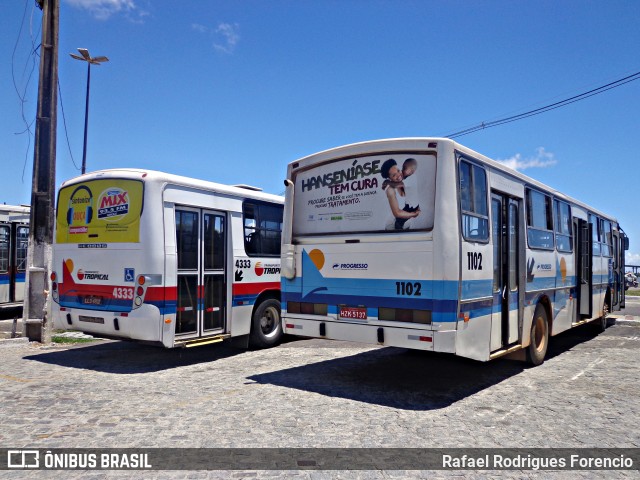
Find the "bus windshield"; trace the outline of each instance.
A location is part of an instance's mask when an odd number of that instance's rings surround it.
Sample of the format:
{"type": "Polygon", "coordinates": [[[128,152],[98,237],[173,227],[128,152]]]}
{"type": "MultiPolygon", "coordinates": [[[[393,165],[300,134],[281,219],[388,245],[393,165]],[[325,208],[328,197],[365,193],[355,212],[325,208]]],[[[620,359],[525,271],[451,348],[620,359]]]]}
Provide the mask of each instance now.
{"type": "Polygon", "coordinates": [[[344,158],[314,166],[296,174],[294,180],[295,189],[293,215],[293,236],[332,234],[390,232],[428,230],[433,228],[436,166],[436,152],[417,153],[413,152],[393,152],[378,155],[344,158]]]}
{"type": "Polygon", "coordinates": [[[60,244],[67,243],[77,244],[90,243],[138,243],[140,234],[140,219],[143,201],[143,183],[137,180],[115,179],[101,179],[88,181],[64,187],[59,192],[57,208],[56,229],[56,242],[60,244]]]}

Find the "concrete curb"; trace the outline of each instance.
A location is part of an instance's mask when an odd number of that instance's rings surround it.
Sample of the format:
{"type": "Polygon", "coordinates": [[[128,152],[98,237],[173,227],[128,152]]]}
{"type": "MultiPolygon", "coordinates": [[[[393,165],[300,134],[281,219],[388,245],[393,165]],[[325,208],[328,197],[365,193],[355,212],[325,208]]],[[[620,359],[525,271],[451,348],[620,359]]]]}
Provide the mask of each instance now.
{"type": "Polygon", "coordinates": [[[618,325],[623,325],[640,326],[640,320],[633,320],[621,318],[622,319],[615,319],[615,324],[618,325]]]}
{"type": "Polygon", "coordinates": [[[29,339],[26,337],[16,337],[18,338],[8,339],[0,339],[0,348],[7,347],[19,346],[24,345],[29,343],[29,339]]]}
{"type": "Polygon", "coordinates": [[[631,315],[612,315],[608,317],[610,320],[614,320],[615,324],[622,325],[631,325],[633,326],[640,325],[640,317],[631,315]]]}

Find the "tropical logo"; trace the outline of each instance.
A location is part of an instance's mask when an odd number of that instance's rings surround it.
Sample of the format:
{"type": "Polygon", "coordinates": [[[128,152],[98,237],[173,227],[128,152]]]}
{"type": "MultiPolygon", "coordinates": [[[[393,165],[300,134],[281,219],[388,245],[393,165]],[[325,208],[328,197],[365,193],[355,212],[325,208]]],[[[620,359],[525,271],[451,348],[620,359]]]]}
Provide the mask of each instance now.
{"type": "Polygon", "coordinates": [[[268,275],[271,274],[280,274],[280,264],[262,264],[262,262],[256,262],[254,269],[257,276],[261,276],[264,274],[268,275]]]}
{"type": "Polygon", "coordinates": [[[256,262],[254,269],[255,272],[257,276],[262,276],[264,272],[264,268],[261,262],[256,262]]]}
{"type": "Polygon", "coordinates": [[[109,275],[102,273],[98,271],[86,271],[79,269],[76,275],[79,281],[88,280],[98,280],[105,281],[109,280],[109,275]]]}
{"type": "Polygon", "coordinates": [[[100,196],[98,202],[98,219],[102,219],[108,221],[118,221],[123,217],[129,213],[130,202],[128,192],[118,187],[106,189],[100,196]]]}

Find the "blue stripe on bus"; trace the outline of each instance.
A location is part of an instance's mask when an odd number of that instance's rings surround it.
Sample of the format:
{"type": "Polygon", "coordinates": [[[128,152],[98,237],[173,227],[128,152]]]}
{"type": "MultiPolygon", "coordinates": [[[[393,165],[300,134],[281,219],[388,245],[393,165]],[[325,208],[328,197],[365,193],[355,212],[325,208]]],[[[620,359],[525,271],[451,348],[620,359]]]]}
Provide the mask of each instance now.
{"type": "Polygon", "coordinates": [[[232,307],[241,306],[254,305],[258,297],[258,294],[253,295],[250,294],[246,295],[234,295],[232,298],[232,307]]]}
{"type": "Polygon", "coordinates": [[[118,313],[123,312],[132,312],[132,300],[124,300],[110,299],[108,304],[98,305],[85,304],[79,301],[77,296],[73,295],[69,295],[67,296],[61,296],[59,299],[60,306],[66,308],[75,308],[79,309],[101,311],[118,313]]]}
{"type": "MultiPolygon", "coordinates": [[[[15,281],[18,282],[24,282],[26,277],[26,276],[25,272],[17,272],[15,275],[15,281]]],[[[0,273],[0,283],[5,283],[9,281],[10,277],[11,276],[7,273],[0,273]]]]}

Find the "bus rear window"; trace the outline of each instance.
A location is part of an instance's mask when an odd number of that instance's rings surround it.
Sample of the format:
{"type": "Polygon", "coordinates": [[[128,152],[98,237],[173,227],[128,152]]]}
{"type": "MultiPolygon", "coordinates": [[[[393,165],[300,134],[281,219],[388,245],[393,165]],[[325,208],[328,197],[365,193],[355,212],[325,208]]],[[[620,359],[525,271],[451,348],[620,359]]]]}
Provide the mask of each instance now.
{"type": "Polygon", "coordinates": [[[320,165],[296,174],[294,181],[295,185],[293,231],[294,235],[390,232],[429,230],[433,228],[435,191],[436,155],[430,152],[421,153],[395,152],[375,155],[342,159],[320,165]]]}
{"type": "Polygon", "coordinates": [[[140,229],[140,219],[143,202],[143,183],[137,180],[111,179],[107,180],[94,180],[68,186],[61,189],[58,196],[56,223],[56,242],[77,244],[92,243],[139,243],[140,229]]]}

